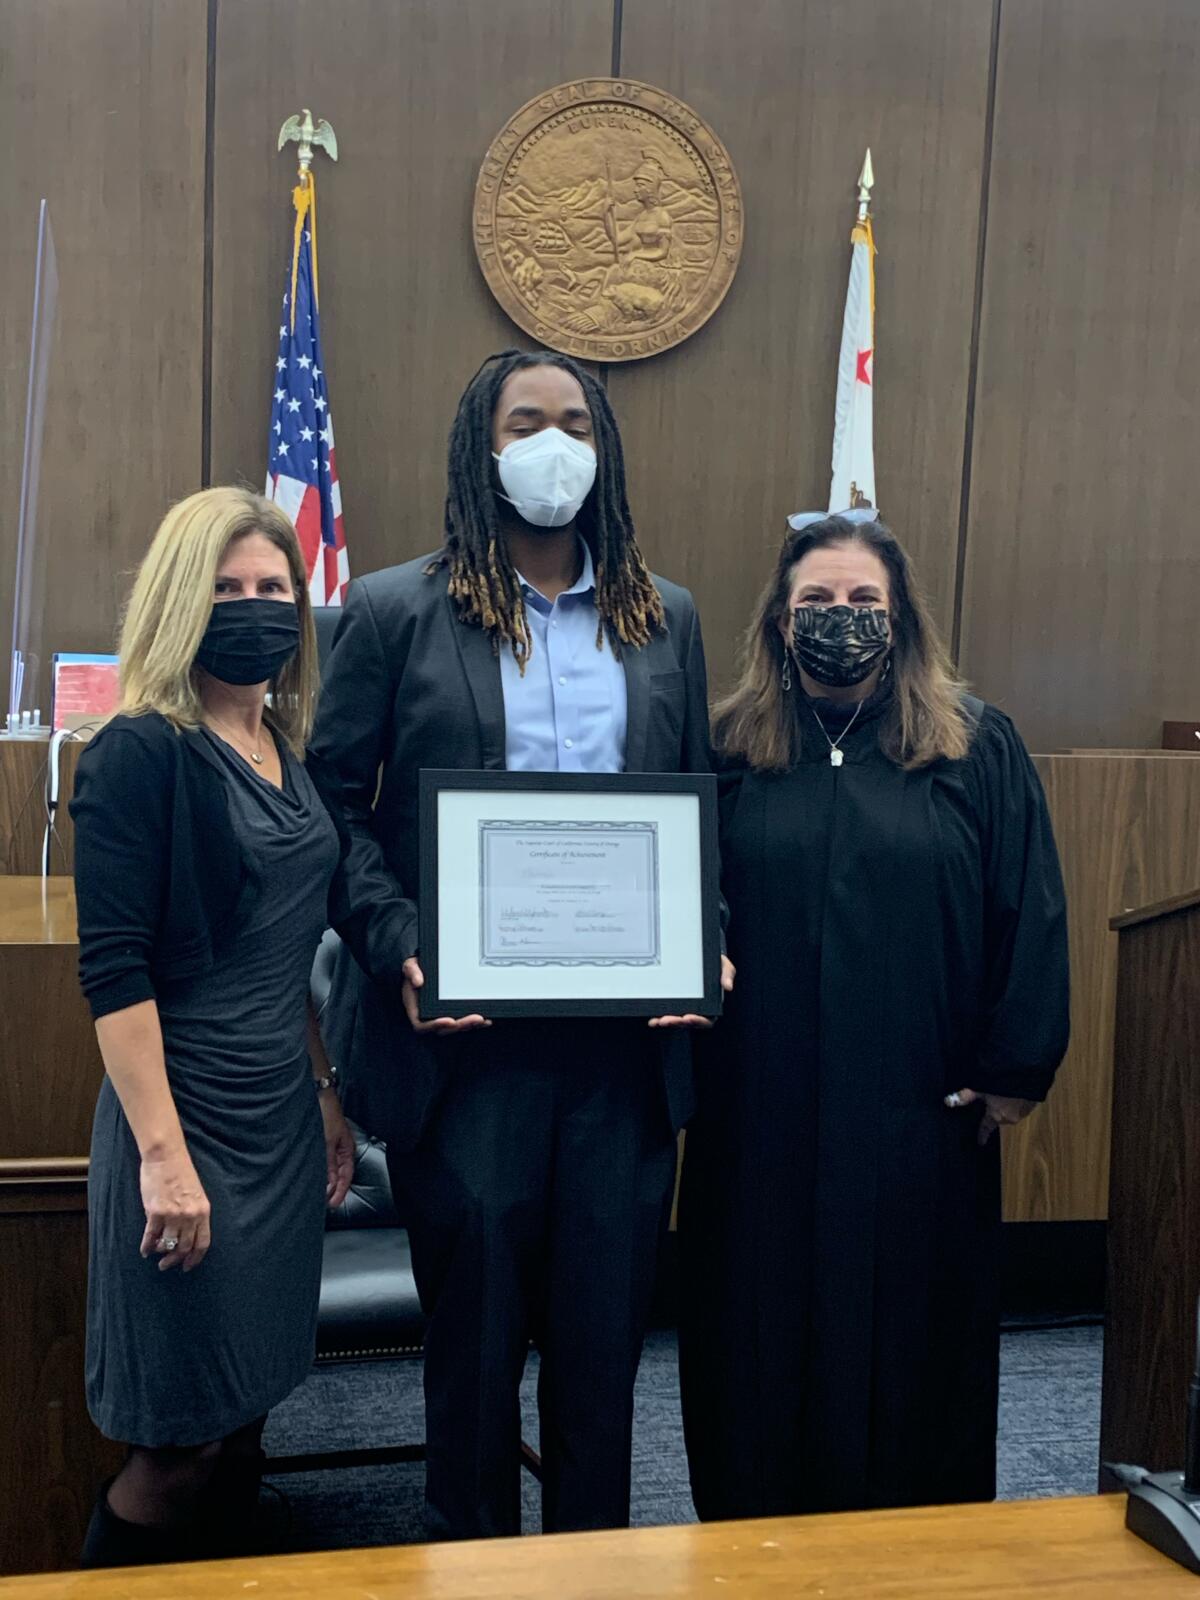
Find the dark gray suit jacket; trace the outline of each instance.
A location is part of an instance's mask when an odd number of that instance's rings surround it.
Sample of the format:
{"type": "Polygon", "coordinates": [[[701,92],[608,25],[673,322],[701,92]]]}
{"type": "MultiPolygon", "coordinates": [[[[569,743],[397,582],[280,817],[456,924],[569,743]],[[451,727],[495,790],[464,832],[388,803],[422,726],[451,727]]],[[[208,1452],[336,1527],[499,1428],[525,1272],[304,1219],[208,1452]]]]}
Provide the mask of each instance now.
{"type": "MultiPolygon", "coordinates": [[[[457,1039],[437,1040],[412,1032],[399,1005],[403,961],[417,953],[418,775],[421,768],[504,769],[505,717],[499,659],[488,634],[462,622],[448,593],[445,569],[427,573],[431,556],[352,581],[324,677],[314,747],[339,777],[352,844],[345,866],[350,912],[343,930],[359,961],[339,957],[326,1023],[331,1051],[346,1073],[348,1104],[365,1126],[400,1150],[419,1140],[443,1070],[452,1070],[457,1039]]],[[[711,770],[706,673],[699,621],[689,592],[656,577],[668,626],[642,649],[623,649],[628,705],[627,772],[705,772],[711,770]]],[[[684,1036],[662,1034],[661,1043],[666,1110],[676,1129],[691,1115],[690,1045],[684,1036]]],[[[498,1022],[488,1036],[489,1051],[503,1052],[506,1034],[519,1039],[521,1030],[498,1022]]]]}

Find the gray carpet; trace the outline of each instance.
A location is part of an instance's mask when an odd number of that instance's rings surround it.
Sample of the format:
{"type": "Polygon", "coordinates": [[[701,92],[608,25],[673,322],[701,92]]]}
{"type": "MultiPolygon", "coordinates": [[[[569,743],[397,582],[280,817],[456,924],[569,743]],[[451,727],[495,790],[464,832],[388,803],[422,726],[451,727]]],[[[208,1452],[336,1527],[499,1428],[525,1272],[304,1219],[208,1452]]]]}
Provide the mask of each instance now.
{"type": "MultiPolygon", "coordinates": [[[[1017,1498],[1093,1493],[1096,1487],[1102,1334],[1098,1326],[1009,1332],[1003,1338],[998,1463],[1000,1497],[1017,1498]]],[[[420,1362],[354,1364],[320,1369],[272,1415],[265,1442],[269,1455],[412,1443],[424,1437],[420,1362]]],[[[296,1549],[403,1543],[422,1538],[422,1465],[407,1465],[295,1474],[273,1480],[290,1501],[290,1519],[276,1511],[280,1542],[296,1549]]],[[[632,1520],[636,1526],[694,1521],[681,1435],[673,1332],[655,1332],[649,1336],[638,1380],[634,1434],[632,1520]]],[[[525,1438],[536,1447],[536,1356],[531,1354],[524,1382],[525,1438]]],[[[523,1472],[525,1531],[539,1530],[538,1486],[523,1472]]]]}

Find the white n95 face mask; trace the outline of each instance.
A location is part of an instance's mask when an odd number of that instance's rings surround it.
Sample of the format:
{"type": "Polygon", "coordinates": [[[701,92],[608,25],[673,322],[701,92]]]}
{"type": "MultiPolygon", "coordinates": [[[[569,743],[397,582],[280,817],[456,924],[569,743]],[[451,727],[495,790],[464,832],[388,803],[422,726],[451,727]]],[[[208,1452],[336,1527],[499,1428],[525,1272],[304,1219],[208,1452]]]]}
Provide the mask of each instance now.
{"type": "Polygon", "coordinates": [[[505,498],[526,522],[539,527],[563,527],[575,517],[593,486],[597,469],[596,453],[590,446],[569,436],[558,428],[551,427],[525,438],[510,442],[499,455],[494,453],[505,498]]]}

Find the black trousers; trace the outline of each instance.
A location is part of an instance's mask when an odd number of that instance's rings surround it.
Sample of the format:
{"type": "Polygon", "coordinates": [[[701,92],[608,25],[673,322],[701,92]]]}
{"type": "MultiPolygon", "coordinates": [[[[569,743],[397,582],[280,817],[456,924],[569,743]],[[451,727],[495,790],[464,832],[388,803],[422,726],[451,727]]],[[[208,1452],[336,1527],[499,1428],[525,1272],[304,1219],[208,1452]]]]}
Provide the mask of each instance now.
{"type": "Polygon", "coordinates": [[[415,1278],[429,1323],[425,1352],[428,1532],[433,1539],[516,1535],[520,1531],[519,1386],[530,1338],[540,1351],[539,1407],[545,1532],[628,1525],[633,1388],[673,1186],[675,1154],[655,1036],[639,1022],[501,1023],[479,1034],[444,1040],[447,1082],[417,1150],[388,1158],[392,1181],[410,1237],[415,1278]]]}

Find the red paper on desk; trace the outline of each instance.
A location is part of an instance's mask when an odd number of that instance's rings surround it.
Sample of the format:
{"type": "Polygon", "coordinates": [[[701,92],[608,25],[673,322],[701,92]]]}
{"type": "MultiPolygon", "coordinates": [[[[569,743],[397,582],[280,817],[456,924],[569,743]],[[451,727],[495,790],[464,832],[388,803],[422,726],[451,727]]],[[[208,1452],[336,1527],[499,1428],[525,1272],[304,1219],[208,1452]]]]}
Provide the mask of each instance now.
{"type": "Polygon", "coordinates": [[[54,661],[52,716],[54,730],[91,731],[116,711],[119,701],[119,664],[116,656],[59,653],[54,661]]]}

